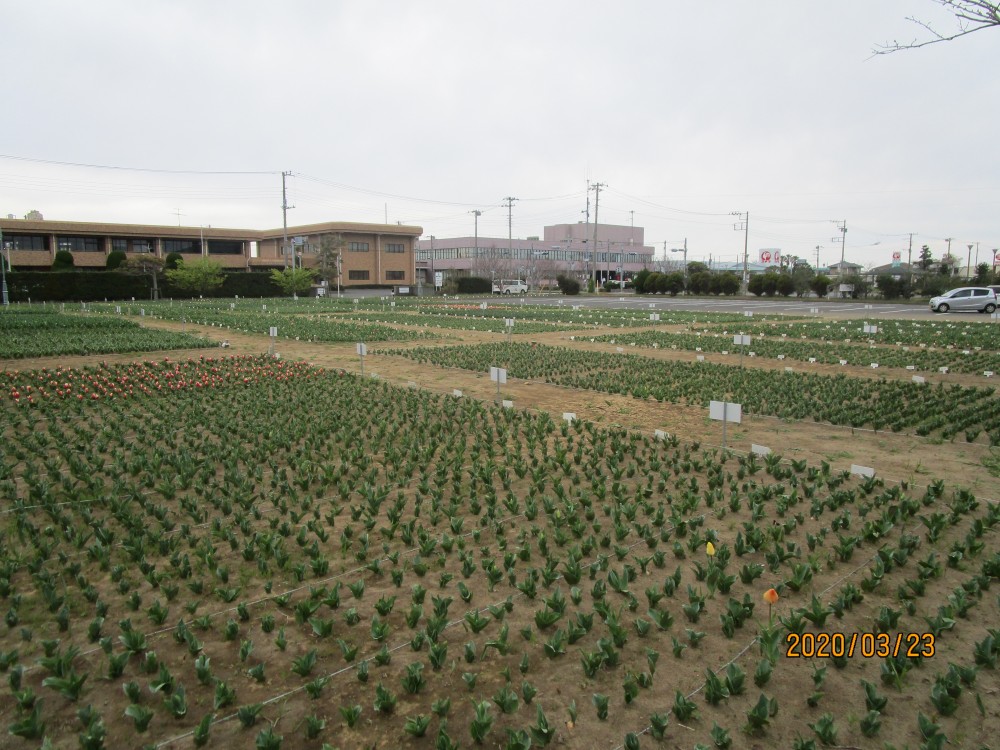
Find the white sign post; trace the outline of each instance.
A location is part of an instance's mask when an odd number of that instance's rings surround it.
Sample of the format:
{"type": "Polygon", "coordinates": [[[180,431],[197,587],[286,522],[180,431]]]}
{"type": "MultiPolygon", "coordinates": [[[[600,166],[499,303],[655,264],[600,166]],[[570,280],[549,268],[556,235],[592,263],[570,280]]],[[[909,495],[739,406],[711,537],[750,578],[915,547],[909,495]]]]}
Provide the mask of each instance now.
{"type": "Polygon", "coordinates": [[[507,369],[491,366],[490,371],[490,379],[497,383],[497,391],[496,400],[500,400],[500,384],[506,384],[507,380],[507,369]]]}
{"type": "Polygon", "coordinates": [[[504,321],[508,336],[508,343],[512,343],[512,333],[514,325],[514,318],[505,318],[504,321]]]}
{"type": "Polygon", "coordinates": [[[733,340],[735,345],[740,347],[740,352],[739,365],[742,367],[744,348],[750,345],[751,341],[751,336],[742,334],[735,334],[733,340]]]}
{"type": "Polygon", "coordinates": [[[367,353],[367,348],[365,343],[359,342],[356,346],[356,350],[360,360],[360,368],[361,376],[364,377],[364,358],[367,353]]]}
{"type": "Polygon", "coordinates": [[[726,445],[726,426],[727,422],[732,422],[740,425],[742,418],[742,404],[714,400],[710,402],[709,414],[710,420],[722,421],[722,448],[725,449],[726,445]]]}
{"type": "Polygon", "coordinates": [[[270,346],[269,347],[269,355],[273,356],[275,352],[275,340],[277,337],[277,332],[278,330],[276,326],[270,326],[269,329],[270,346]]]}

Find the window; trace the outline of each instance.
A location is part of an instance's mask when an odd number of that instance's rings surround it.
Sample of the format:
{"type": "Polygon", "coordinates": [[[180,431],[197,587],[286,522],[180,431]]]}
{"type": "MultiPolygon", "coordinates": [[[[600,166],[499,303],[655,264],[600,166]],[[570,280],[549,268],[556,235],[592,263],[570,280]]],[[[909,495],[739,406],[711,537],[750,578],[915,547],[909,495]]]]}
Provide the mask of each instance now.
{"type": "Polygon", "coordinates": [[[112,251],[140,253],[153,253],[153,241],[148,239],[141,239],[111,238],[112,251]]]}
{"type": "Polygon", "coordinates": [[[42,235],[13,235],[5,234],[2,242],[12,250],[46,250],[46,238],[42,235]]]}
{"type": "Polygon", "coordinates": [[[58,250],[65,250],[73,252],[101,252],[100,239],[96,237],[85,237],[57,236],[57,246],[58,250]]]}
{"type": "Polygon", "coordinates": [[[385,274],[387,281],[401,281],[405,279],[405,272],[401,271],[387,270],[385,274]]]}
{"type": "Polygon", "coordinates": [[[349,280],[356,281],[365,281],[369,280],[369,270],[350,270],[348,274],[349,280]]]}
{"type": "Polygon", "coordinates": [[[208,240],[207,243],[209,254],[216,255],[243,255],[243,245],[242,241],[236,240],[208,240]]]}
{"type": "Polygon", "coordinates": [[[349,242],[348,245],[348,250],[351,252],[369,252],[369,242],[349,242]]]}
{"type": "Polygon", "coordinates": [[[184,254],[201,254],[201,244],[199,240],[189,239],[165,239],[163,242],[163,253],[168,254],[173,252],[184,254]]]}
{"type": "Polygon", "coordinates": [[[404,253],[404,243],[387,243],[385,246],[385,253],[395,253],[400,254],[404,253]]]}

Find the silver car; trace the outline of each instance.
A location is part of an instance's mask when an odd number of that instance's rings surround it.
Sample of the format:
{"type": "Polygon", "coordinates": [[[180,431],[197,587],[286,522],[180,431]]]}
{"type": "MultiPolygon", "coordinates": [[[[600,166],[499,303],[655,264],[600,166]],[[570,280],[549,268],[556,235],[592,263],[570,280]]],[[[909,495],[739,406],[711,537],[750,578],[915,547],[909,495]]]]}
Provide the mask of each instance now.
{"type": "Polygon", "coordinates": [[[985,313],[993,313],[997,308],[997,295],[990,287],[964,287],[951,290],[942,295],[930,299],[929,304],[931,311],[943,313],[950,311],[973,311],[985,313]]]}

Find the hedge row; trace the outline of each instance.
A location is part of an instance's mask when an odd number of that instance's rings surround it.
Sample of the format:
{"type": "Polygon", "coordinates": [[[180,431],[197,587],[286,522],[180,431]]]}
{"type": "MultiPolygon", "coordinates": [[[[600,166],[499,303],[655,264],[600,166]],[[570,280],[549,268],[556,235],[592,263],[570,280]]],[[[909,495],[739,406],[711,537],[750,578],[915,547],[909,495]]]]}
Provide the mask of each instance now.
{"type": "MultiPolygon", "coordinates": [[[[6,275],[10,300],[14,302],[41,301],[71,301],[142,300],[151,299],[152,282],[149,276],[139,276],[110,271],[14,271],[6,275]]],[[[280,295],[280,291],[273,283],[269,273],[255,272],[224,272],[225,282],[207,297],[272,297],[280,295]]],[[[161,298],[188,298],[192,295],[172,287],[164,277],[160,275],[158,285],[161,298]]]]}

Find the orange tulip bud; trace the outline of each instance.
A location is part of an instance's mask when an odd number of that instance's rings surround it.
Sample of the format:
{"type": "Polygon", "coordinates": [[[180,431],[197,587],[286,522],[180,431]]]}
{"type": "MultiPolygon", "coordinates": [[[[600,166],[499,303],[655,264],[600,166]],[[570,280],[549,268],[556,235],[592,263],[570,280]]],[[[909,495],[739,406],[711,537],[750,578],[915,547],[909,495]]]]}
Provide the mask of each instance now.
{"type": "Polygon", "coordinates": [[[706,546],[706,551],[707,555],[711,557],[714,556],[716,551],[714,545],[709,541],[706,546]]]}
{"type": "Polygon", "coordinates": [[[779,600],[779,596],[777,592],[773,587],[763,593],[763,598],[769,605],[773,605],[779,600]]]}

